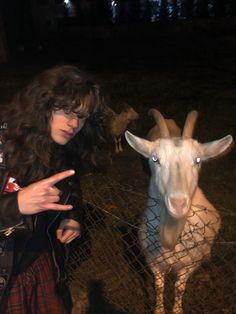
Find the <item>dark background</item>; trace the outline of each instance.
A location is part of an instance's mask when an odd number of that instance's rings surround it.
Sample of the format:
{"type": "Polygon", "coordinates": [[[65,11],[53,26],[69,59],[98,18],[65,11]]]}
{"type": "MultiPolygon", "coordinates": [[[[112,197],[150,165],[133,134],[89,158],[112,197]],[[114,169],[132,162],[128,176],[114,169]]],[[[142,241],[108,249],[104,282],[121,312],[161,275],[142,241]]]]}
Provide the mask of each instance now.
{"type": "MultiPolygon", "coordinates": [[[[111,1],[71,1],[72,6],[68,8],[62,1],[37,0],[2,0],[1,5],[0,54],[0,104],[8,103],[16,91],[23,86],[36,74],[42,70],[56,64],[74,64],[92,74],[98,80],[107,96],[111,108],[120,113],[124,102],[134,107],[139,113],[140,117],[135,126],[129,129],[134,133],[143,137],[154,122],[146,116],[148,109],[152,107],[158,108],[166,118],[174,118],[181,128],[187,115],[192,108],[200,112],[194,136],[201,142],[210,141],[231,134],[236,138],[236,16],[236,1],[228,0],[134,1],[116,1],[112,8],[111,1]]],[[[217,207],[224,218],[221,236],[227,243],[234,243],[221,248],[220,257],[230,251],[228,262],[231,266],[235,264],[235,214],[236,195],[235,191],[236,177],[236,155],[235,148],[223,158],[204,165],[200,179],[200,185],[208,197],[217,207]]],[[[113,162],[108,170],[109,178],[122,184],[129,184],[140,195],[146,192],[148,179],[143,171],[139,156],[124,142],[124,152],[113,156],[113,162]]],[[[235,290],[232,281],[234,274],[225,274],[226,265],[222,259],[215,271],[219,280],[212,283],[217,292],[211,305],[209,300],[197,305],[202,314],[208,303],[208,313],[219,313],[219,308],[226,308],[228,314],[235,312],[234,297],[235,290]]],[[[90,293],[90,314],[117,313],[132,303],[121,297],[123,303],[116,307],[106,301],[102,302],[99,284],[90,293]]],[[[91,267],[82,266],[77,285],[73,290],[75,296],[91,276],[91,267]]],[[[106,282],[106,272],[102,273],[103,268],[110,269],[117,258],[109,255],[110,264],[92,270],[106,282]]],[[[133,289],[127,274],[127,283],[124,278],[125,287],[129,292],[133,289]]],[[[92,191],[84,184],[85,194],[92,198],[92,191]]],[[[118,298],[115,282],[109,289],[109,296],[114,290],[118,298]]],[[[103,193],[103,205],[107,203],[103,193]]],[[[194,293],[195,280],[191,291],[194,293]]],[[[128,209],[124,216],[128,217],[128,209]]],[[[122,207],[127,207],[127,201],[122,207]]],[[[94,176],[93,180],[100,180],[94,176]]],[[[124,290],[128,299],[128,292],[124,290]]],[[[134,299],[138,306],[138,300],[134,299]]]]}

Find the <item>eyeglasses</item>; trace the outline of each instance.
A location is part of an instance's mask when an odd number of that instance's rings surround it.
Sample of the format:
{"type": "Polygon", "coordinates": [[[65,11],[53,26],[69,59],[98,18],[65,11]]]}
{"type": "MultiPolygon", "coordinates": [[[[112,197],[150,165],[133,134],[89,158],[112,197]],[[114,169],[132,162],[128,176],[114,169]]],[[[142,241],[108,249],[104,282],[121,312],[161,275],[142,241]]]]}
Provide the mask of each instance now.
{"type": "Polygon", "coordinates": [[[66,115],[66,117],[70,120],[77,118],[78,119],[83,120],[88,119],[90,115],[88,114],[90,113],[84,112],[71,112],[66,110],[60,109],[61,110],[56,110],[54,111],[58,114],[66,115]]]}

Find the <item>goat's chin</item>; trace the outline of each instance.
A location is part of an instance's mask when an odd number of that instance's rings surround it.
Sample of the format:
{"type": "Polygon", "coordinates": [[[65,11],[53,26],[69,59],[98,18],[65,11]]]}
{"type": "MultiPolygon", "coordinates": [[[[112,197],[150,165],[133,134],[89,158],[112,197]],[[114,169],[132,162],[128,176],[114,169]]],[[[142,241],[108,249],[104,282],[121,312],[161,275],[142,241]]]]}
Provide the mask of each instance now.
{"type": "Polygon", "coordinates": [[[186,217],[188,213],[189,209],[189,207],[185,207],[187,208],[181,209],[181,211],[179,211],[173,208],[169,209],[168,210],[168,214],[173,218],[179,220],[177,219],[182,219],[186,217]]]}
{"type": "Polygon", "coordinates": [[[188,214],[189,210],[189,206],[187,206],[183,208],[181,208],[181,209],[170,206],[168,206],[167,209],[168,214],[173,218],[177,220],[180,219],[184,219],[188,214]]]}

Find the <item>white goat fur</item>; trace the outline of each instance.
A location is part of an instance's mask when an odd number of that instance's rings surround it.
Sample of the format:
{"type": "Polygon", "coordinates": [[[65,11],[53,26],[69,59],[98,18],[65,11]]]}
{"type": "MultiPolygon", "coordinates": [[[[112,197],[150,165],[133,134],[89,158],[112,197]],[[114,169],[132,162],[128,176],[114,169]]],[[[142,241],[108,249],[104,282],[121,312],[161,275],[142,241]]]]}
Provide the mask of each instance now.
{"type": "MultiPolygon", "coordinates": [[[[140,242],[155,278],[156,298],[155,314],[165,313],[164,304],[164,282],[165,274],[171,270],[176,273],[175,296],[172,313],[183,313],[182,301],[187,281],[192,272],[199,266],[204,258],[210,255],[211,245],[220,227],[220,216],[212,204],[208,201],[198,185],[198,178],[200,167],[199,161],[215,157],[226,151],[231,145],[233,141],[231,135],[215,141],[203,144],[185,135],[181,137],[170,137],[158,134],[159,138],[154,141],[138,138],[126,130],[125,135],[130,145],[138,152],[148,159],[151,172],[149,187],[149,195],[147,207],[142,218],[139,235],[140,242]]],[[[160,113],[153,109],[149,111],[154,115],[161,116],[160,120],[164,120],[160,113]]],[[[193,115],[196,121],[196,112],[191,112],[189,116],[193,115]]]]}
{"type": "Polygon", "coordinates": [[[108,109],[111,117],[111,132],[114,140],[115,146],[115,152],[118,153],[123,151],[122,145],[121,143],[122,137],[127,129],[127,128],[131,121],[137,120],[139,118],[139,114],[131,107],[129,106],[120,113],[119,114],[115,112],[110,108],[108,109]]]}

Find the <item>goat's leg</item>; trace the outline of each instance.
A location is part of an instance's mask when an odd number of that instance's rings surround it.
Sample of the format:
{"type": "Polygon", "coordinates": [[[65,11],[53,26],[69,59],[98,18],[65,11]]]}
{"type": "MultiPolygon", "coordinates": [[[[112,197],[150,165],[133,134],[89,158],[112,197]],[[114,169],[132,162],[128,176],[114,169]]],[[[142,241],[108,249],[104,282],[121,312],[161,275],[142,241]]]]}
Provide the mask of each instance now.
{"type": "Polygon", "coordinates": [[[115,153],[119,153],[119,143],[118,138],[114,137],[115,151],[115,153]]]}
{"type": "Polygon", "coordinates": [[[183,314],[183,305],[182,303],[187,281],[192,271],[188,269],[184,268],[178,273],[176,282],[175,283],[175,295],[174,304],[172,312],[175,314],[183,314]]]}
{"type": "Polygon", "coordinates": [[[122,152],[123,150],[121,140],[122,142],[122,138],[120,136],[118,139],[118,146],[119,152],[122,152]]]}
{"type": "Polygon", "coordinates": [[[160,271],[156,266],[154,268],[153,266],[151,267],[154,275],[155,284],[156,296],[156,302],[155,307],[154,314],[163,314],[165,313],[164,306],[164,281],[165,273],[160,271]]]}
{"type": "Polygon", "coordinates": [[[89,302],[88,295],[88,291],[83,290],[78,293],[77,288],[78,290],[77,286],[75,287],[70,287],[72,296],[73,306],[72,314],[86,314],[88,310],[89,302]]]}

